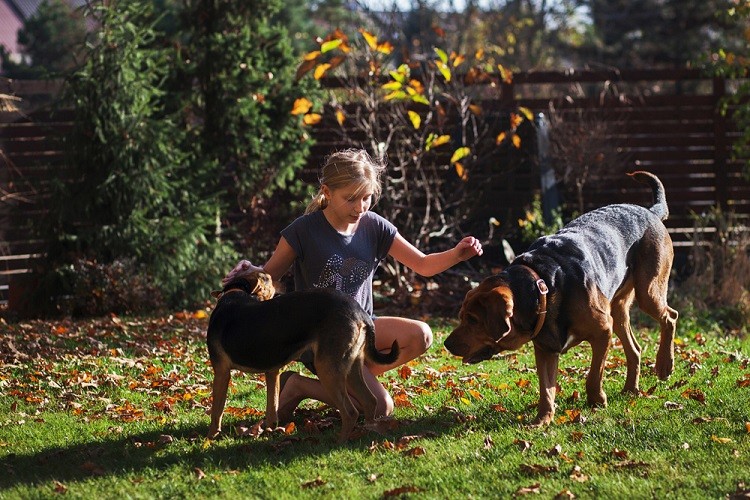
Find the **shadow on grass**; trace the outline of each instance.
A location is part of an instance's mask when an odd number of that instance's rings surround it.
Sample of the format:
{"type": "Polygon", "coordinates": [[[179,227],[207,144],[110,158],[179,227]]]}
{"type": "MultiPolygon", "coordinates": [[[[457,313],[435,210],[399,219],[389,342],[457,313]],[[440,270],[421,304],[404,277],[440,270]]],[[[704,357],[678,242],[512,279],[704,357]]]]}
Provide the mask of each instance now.
{"type": "Polygon", "coordinates": [[[207,425],[170,426],[150,432],[126,434],[113,434],[89,443],[49,448],[34,454],[9,454],[0,459],[0,490],[25,485],[30,486],[43,485],[57,481],[64,484],[98,477],[119,476],[131,476],[131,480],[138,480],[140,473],[147,477],[175,466],[184,467],[187,473],[200,474],[199,469],[214,470],[243,470],[294,461],[299,458],[321,456],[339,449],[365,450],[377,443],[396,442],[402,436],[419,435],[426,439],[433,439],[450,433],[463,424],[454,414],[448,413],[432,414],[423,419],[396,419],[393,429],[383,434],[365,430],[362,425],[358,426],[354,437],[341,446],[336,441],[341,422],[337,417],[329,418],[329,422],[320,433],[299,429],[292,434],[274,433],[257,437],[242,437],[231,431],[212,442],[206,441],[207,425]]]}

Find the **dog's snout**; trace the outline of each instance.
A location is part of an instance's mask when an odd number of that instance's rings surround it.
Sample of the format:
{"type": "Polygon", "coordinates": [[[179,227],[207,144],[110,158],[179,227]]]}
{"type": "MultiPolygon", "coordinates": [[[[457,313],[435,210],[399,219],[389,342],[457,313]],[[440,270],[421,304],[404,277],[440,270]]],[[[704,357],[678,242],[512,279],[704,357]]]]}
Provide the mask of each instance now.
{"type": "Polygon", "coordinates": [[[465,355],[468,351],[469,346],[465,342],[461,341],[459,337],[460,333],[458,330],[454,330],[446,339],[444,342],[444,345],[448,351],[452,354],[457,356],[461,356],[465,355]]]}

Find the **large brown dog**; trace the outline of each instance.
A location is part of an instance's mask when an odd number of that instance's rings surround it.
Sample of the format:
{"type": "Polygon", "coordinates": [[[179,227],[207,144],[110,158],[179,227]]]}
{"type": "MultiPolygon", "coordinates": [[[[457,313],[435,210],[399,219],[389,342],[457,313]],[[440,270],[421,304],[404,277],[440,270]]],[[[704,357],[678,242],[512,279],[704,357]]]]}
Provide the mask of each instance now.
{"type": "Polygon", "coordinates": [[[517,349],[526,342],[533,341],[540,391],[538,413],[531,425],[540,426],[551,423],[555,410],[556,379],[559,355],[585,340],[592,346],[592,361],[586,384],[587,400],[590,405],[606,405],[607,399],[602,387],[602,376],[613,330],[622,343],[627,361],[627,375],[624,391],[638,394],[639,384],[641,349],[631,329],[629,311],[634,299],[643,311],[659,322],[661,331],[655,371],[662,381],[671,375],[674,358],[674,338],[678,313],[667,304],[668,281],[673,259],[673,249],[671,239],[662,221],[669,215],[663,185],[654,174],[640,171],[628,175],[652,187],[655,201],[651,209],[629,204],[609,205],[587,213],[569,223],[556,234],[542,237],[498,275],[487,278],[477,287],[467,293],[459,314],[460,324],[445,341],[446,348],[467,363],[478,363],[501,351],[517,349]]]}
{"type": "Polygon", "coordinates": [[[342,425],[339,442],[345,441],[355,426],[359,413],[349,397],[347,388],[362,407],[367,421],[373,423],[377,400],[365,383],[362,372],[366,359],[379,364],[390,364],[398,358],[399,345],[395,340],[389,353],[381,353],[375,348],[374,326],[371,318],[350,295],[331,289],[315,289],[286,293],[275,298],[271,277],[265,273],[254,272],[233,280],[225,286],[209,321],[207,337],[209,354],[214,373],[211,419],[208,436],[213,439],[219,432],[232,368],[249,373],[265,373],[267,385],[266,425],[276,425],[280,384],[279,370],[310,348],[314,354],[314,366],[321,383],[328,391],[341,415],[342,425]]]}

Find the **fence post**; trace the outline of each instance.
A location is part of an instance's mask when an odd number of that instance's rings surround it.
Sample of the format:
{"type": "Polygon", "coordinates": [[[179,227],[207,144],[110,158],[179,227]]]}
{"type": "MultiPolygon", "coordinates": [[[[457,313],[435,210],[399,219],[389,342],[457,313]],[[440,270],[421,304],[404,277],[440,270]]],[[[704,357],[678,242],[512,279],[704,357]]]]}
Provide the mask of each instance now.
{"type": "Polygon", "coordinates": [[[536,117],[535,122],[537,154],[537,160],[539,168],[540,181],[542,196],[542,201],[543,217],[546,225],[553,223],[553,212],[560,207],[560,198],[557,189],[555,174],[550,156],[549,123],[544,113],[539,112],[536,117]]]}
{"type": "Polygon", "coordinates": [[[726,212],[728,202],[727,177],[728,144],[727,135],[726,117],[721,110],[721,102],[726,94],[726,80],[722,77],[713,77],[714,114],[713,118],[714,124],[714,159],[715,189],[716,205],[726,212]]]}

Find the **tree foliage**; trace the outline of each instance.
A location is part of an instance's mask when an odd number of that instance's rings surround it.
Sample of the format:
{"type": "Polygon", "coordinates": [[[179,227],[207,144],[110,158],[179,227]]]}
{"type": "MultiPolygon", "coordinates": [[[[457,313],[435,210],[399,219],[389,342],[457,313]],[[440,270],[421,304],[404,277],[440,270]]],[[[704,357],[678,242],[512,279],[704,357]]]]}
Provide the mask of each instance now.
{"type": "MultiPolygon", "coordinates": [[[[481,194],[489,176],[515,166],[506,153],[518,150],[522,143],[521,127],[533,117],[528,109],[495,109],[483,107],[483,97],[500,97],[502,84],[512,78],[512,73],[502,66],[490,64],[479,52],[468,56],[439,47],[432,47],[411,53],[395,52],[393,43],[361,28],[357,34],[350,36],[338,30],[321,40],[318,50],[306,54],[298,70],[298,76],[309,75],[316,79],[328,78],[340,84],[344,91],[332,89],[323,116],[309,110],[311,102],[300,102],[300,110],[309,122],[325,120],[338,126],[341,147],[360,147],[387,159],[385,189],[377,210],[398,226],[400,231],[421,249],[445,249],[452,245],[462,234],[474,208],[483,201],[481,194]]],[[[395,277],[402,271],[396,266],[390,270],[395,277]]]]}
{"type": "Polygon", "coordinates": [[[723,103],[723,113],[731,112],[732,118],[736,124],[740,134],[734,143],[734,155],[737,160],[743,162],[746,176],[750,177],[750,56],[750,4],[746,2],[739,2],[734,6],[728,9],[725,13],[727,21],[735,25],[742,34],[734,40],[734,44],[728,44],[712,54],[710,63],[716,75],[731,79],[736,79],[736,87],[733,92],[723,103]]]}
{"type": "Polygon", "coordinates": [[[156,41],[153,12],[147,3],[139,1],[116,1],[91,12],[101,27],[84,66],[69,79],[68,96],[75,110],[74,128],[68,139],[69,161],[75,172],[72,182],[60,185],[52,241],[48,256],[58,277],[69,278],[61,283],[62,291],[75,286],[67,266],[79,260],[93,260],[108,264],[133,257],[142,272],[153,280],[172,304],[180,304],[208,291],[220,270],[216,268],[227,249],[215,237],[219,207],[212,181],[215,173],[200,167],[204,164],[184,147],[187,138],[175,117],[165,112],[163,83],[169,67],[156,41]]]}
{"type": "Polygon", "coordinates": [[[247,234],[253,229],[248,225],[259,222],[271,209],[270,198],[277,191],[301,192],[302,185],[295,175],[303,167],[313,141],[303,128],[301,117],[291,113],[295,100],[302,95],[316,96],[315,82],[295,82],[296,58],[286,29],[274,20],[282,4],[277,0],[264,0],[259,2],[196,0],[186,12],[186,30],[188,34],[183,55],[185,80],[197,84],[188,89],[190,96],[186,99],[194,122],[187,123],[198,156],[206,161],[215,162],[227,181],[223,187],[228,204],[249,216],[240,227],[247,238],[244,243],[252,249],[268,248],[268,242],[258,240],[258,234],[247,234]]]}

